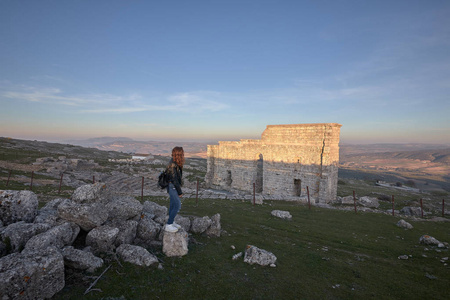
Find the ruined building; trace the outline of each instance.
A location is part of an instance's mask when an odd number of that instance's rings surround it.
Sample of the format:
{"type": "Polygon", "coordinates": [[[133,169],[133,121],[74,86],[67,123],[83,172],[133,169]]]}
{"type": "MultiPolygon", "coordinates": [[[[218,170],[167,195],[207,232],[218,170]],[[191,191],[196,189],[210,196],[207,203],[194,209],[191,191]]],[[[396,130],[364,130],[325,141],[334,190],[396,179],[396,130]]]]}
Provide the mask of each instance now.
{"type": "Polygon", "coordinates": [[[281,199],[298,200],[307,200],[307,186],[312,203],[328,203],[336,200],[338,175],[340,124],[335,123],[313,124],[268,125],[262,135],[260,140],[245,139],[238,141],[220,141],[218,145],[208,145],[207,154],[207,167],[206,182],[208,186],[221,189],[246,191],[252,193],[254,187],[257,194],[277,196],[281,199]]]}

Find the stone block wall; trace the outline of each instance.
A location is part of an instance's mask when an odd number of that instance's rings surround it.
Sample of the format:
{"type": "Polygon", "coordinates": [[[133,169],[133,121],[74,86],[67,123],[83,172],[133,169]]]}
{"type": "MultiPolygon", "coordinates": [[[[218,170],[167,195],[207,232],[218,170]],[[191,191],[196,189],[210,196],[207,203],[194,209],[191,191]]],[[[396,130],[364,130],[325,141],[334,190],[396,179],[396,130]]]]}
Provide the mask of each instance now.
{"type": "Polygon", "coordinates": [[[338,172],[340,124],[332,123],[315,124],[268,125],[260,140],[254,140],[244,139],[237,142],[229,142],[220,141],[218,145],[208,145],[208,157],[206,183],[211,187],[229,190],[234,189],[253,193],[253,183],[255,183],[256,192],[269,195],[292,196],[305,199],[307,195],[306,188],[308,186],[312,202],[319,203],[327,203],[336,200],[338,172]]]}

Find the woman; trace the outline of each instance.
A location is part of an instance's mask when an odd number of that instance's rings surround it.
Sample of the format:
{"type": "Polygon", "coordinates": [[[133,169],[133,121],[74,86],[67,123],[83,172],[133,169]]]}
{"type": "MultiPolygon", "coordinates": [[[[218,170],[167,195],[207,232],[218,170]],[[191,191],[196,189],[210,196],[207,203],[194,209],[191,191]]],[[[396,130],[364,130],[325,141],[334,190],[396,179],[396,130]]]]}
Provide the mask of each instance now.
{"type": "Polygon", "coordinates": [[[170,197],[169,218],[166,225],[165,230],[169,232],[176,232],[182,227],[174,222],[175,217],[179,211],[181,207],[181,202],[179,198],[183,196],[181,188],[182,180],[182,171],[185,160],[184,155],[184,151],[182,147],[174,147],[172,151],[172,158],[167,168],[169,176],[169,184],[167,188],[170,197]]]}

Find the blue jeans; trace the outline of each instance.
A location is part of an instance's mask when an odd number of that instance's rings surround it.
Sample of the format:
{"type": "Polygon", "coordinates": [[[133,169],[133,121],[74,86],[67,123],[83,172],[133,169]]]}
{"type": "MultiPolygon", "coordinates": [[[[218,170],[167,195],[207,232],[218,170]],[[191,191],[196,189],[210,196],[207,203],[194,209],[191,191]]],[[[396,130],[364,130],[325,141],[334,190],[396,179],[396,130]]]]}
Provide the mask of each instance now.
{"type": "Polygon", "coordinates": [[[173,184],[174,183],[169,183],[168,190],[168,191],[170,198],[169,217],[167,224],[173,224],[175,217],[179,211],[181,207],[181,202],[176,189],[173,184]]]}

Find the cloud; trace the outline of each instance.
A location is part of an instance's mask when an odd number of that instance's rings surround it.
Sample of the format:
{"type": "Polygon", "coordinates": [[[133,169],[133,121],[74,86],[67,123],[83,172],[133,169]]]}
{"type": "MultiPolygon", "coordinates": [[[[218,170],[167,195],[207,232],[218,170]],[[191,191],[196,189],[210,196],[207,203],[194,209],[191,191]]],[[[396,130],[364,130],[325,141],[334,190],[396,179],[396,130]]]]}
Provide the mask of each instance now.
{"type": "Polygon", "coordinates": [[[83,113],[111,113],[120,114],[149,111],[181,111],[186,113],[215,112],[227,109],[229,106],[222,102],[222,97],[220,93],[208,91],[188,92],[169,95],[164,95],[145,97],[138,94],[133,94],[126,96],[120,96],[108,94],[98,94],[70,95],[58,88],[26,87],[22,86],[0,93],[1,98],[47,104],[77,107],[77,111],[83,113]]]}

